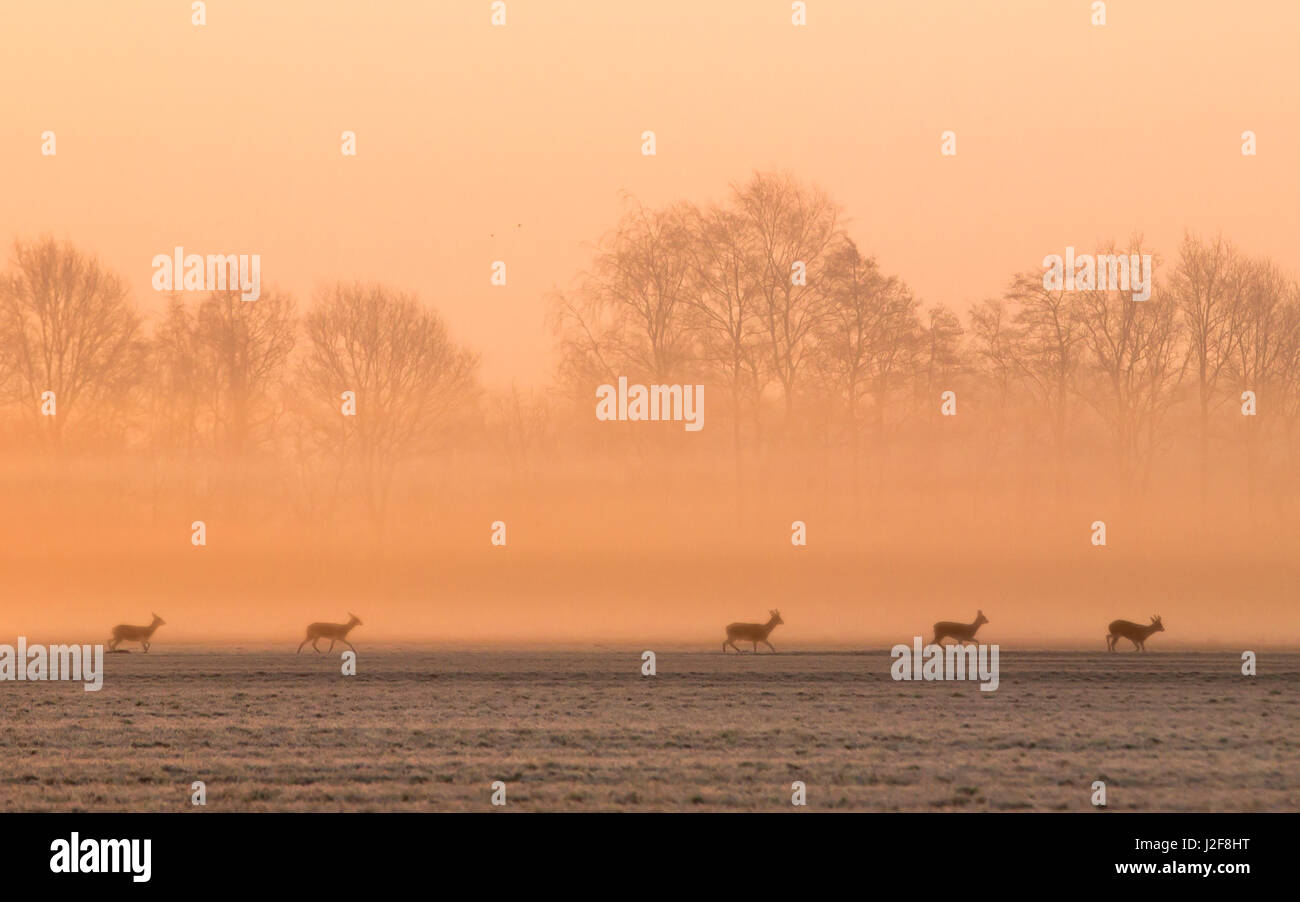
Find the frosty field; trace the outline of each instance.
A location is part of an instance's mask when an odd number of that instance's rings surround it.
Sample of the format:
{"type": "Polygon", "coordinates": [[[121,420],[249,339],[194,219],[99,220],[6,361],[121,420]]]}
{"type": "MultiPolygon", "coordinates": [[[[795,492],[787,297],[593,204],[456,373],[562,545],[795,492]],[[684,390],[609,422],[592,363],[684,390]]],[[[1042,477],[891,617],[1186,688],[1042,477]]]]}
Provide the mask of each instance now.
{"type": "Polygon", "coordinates": [[[893,681],[888,650],[722,655],[718,651],[657,649],[658,676],[640,676],[640,648],[543,649],[362,647],[356,677],[340,676],[338,656],[275,648],[176,649],[108,656],[103,691],[85,693],[79,683],[1,683],[0,810],[238,811],[489,810],[490,783],[505,780],[509,810],[790,810],[791,781],[806,782],[809,810],[1090,810],[1091,783],[1107,782],[1110,810],[1296,810],[1300,805],[1300,653],[1260,653],[1258,677],[1242,677],[1236,652],[1121,654],[1002,650],[999,691],[982,693],[976,683],[893,681]],[[190,784],[206,782],[207,809],[190,805],[190,784]]]}

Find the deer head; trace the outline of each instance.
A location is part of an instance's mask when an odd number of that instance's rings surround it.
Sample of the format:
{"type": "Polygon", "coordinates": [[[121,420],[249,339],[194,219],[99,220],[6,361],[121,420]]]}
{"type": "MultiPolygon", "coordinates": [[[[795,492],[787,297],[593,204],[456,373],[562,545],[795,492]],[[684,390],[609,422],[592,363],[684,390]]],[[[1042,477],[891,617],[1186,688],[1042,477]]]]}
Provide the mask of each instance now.
{"type": "Polygon", "coordinates": [[[350,622],[356,625],[362,625],[362,621],[354,614],[349,611],[350,622]]]}
{"type": "Polygon", "coordinates": [[[165,621],[155,613],[150,612],[153,619],[153,625],[165,625],[165,621]]]}
{"type": "Polygon", "coordinates": [[[785,623],[777,610],[774,609],[769,611],[773,625],[779,625],[785,623]]]}
{"type": "Polygon", "coordinates": [[[976,626],[989,622],[981,610],[977,610],[977,617],[975,623],[976,626]]]}
{"type": "Polygon", "coordinates": [[[1159,615],[1153,615],[1151,619],[1151,624],[1154,629],[1153,631],[1165,631],[1159,615]]]}

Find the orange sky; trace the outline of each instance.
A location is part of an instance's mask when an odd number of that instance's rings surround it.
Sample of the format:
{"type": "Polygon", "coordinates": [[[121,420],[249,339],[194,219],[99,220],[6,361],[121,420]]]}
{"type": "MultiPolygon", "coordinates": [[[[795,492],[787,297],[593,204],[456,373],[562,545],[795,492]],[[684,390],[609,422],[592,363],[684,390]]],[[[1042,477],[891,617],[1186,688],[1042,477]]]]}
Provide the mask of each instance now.
{"type": "Polygon", "coordinates": [[[460,338],[481,351],[487,384],[543,382],[553,361],[543,296],[586,264],[590,244],[615,222],[624,189],[647,203],[714,198],[755,169],[787,168],[827,189],[852,218],[851,235],[927,300],[963,309],[1051,253],[1142,230],[1154,248],[1171,258],[1184,228],[1224,232],[1246,249],[1299,270],[1300,112],[1294,40],[1300,29],[1300,3],[1111,0],[1105,27],[1094,27],[1085,1],[809,2],[809,25],[793,28],[785,0],[629,3],[509,0],[507,27],[491,27],[488,0],[386,0],[382,3],[212,0],[204,28],[191,25],[187,1],[18,0],[0,10],[0,238],[52,231],[96,252],[127,277],[145,308],[157,309],[149,261],[178,244],[197,253],[261,253],[264,282],[304,294],[335,278],[383,279],[439,306],[460,338]],[[338,137],[345,128],[358,132],[359,156],[343,158],[338,137]],[[490,287],[489,265],[498,258],[508,263],[509,285],[490,287]],[[1259,156],[1242,156],[1239,135],[1248,128],[1258,134],[1259,156]],[[939,155],[940,132],[957,131],[958,156],[939,155]],[[640,132],[657,131],[658,156],[640,155],[640,132]],[[40,134],[56,131],[58,156],[40,156],[40,134]]]}

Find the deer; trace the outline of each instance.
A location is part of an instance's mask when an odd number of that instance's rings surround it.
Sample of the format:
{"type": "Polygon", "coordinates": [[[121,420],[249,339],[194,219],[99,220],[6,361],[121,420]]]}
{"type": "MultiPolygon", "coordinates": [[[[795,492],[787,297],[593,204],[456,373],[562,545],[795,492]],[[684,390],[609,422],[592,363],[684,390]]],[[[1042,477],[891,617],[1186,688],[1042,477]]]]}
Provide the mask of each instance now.
{"type": "Polygon", "coordinates": [[[317,641],[322,638],[330,638],[331,644],[327,651],[332,651],[336,642],[341,642],[355,653],[355,648],[347,641],[346,636],[355,626],[362,625],[362,621],[354,614],[349,612],[349,621],[345,623],[316,622],[308,625],[306,637],[297,649],[296,654],[300,652],[303,646],[310,641],[317,652],[321,651],[317,645],[317,641]]]}
{"type": "Polygon", "coordinates": [[[776,626],[785,623],[776,609],[770,611],[770,619],[766,624],[737,622],[727,625],[725,629],[727,637],[722,646],[722,650],[725,655],[728,644],[739,653],[743,652],[735,643],[736,639],[753,642],[753,651],[757,653],[757,644],[761,642],[766,645],[775,653],[775,649],[767,639],[771,632],[776,626]]]}
{"type": "Polygon", "coordinates": [[[118,644],[124,641],[140,642],[143,648],[144,653],[148,653],[150,648],[150,641],[153,634],[159,626],[165,625],[165,621],[156,614],[151,612],[152,622],[147,626],[139,626],[122,624],[112,627],[112,637],[107,644],[110,651],[116,651],[118,644]]]}
{"type": "Polygon", "coordinates": [[[1150,624],[1143,625],[1123,620],[1115,620],[1108,625],[1109,632],[1106,638],[1108,651],[1114,652],[1119,638],[1125,638],[1134,643],[1136,651],[1145,652],[1145,642],[1153,633],[1165,631],[1160,616],[1152,615],[1150,624]]]}
{"type": "Polygon", "coordinates": [[[931,645],[939,644],[943,638],[952,638],[963,644],[970,642],[975,642],[975,634],[982,624],[989,622],[981,610],[977,610],[977,617],[972,623],[948,622],[949,621],[938,622],[933,625],[934,637],[931,641],[931,645]]]}

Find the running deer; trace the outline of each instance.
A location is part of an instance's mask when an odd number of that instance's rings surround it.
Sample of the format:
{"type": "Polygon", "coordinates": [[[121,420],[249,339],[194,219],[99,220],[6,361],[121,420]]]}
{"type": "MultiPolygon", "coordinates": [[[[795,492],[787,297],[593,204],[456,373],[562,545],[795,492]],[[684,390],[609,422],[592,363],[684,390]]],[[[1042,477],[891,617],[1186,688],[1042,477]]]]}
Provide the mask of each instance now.
{"type": "Polygon", "coordinates": [[[357,625],[362,625],[362,621],[354,614],[349,612],[350,620],[346,623],[319,622],[308,624],[306,637],[297,649],[296,653],[300,652],[303,645],[310,641],[317,652],[321,652],[316,643],[320,638],[330,638],[331,644],[327,651],[332,651],[336,642],[341,642],[355,653],[355,649],[346,638],[347,634],[357,625]]]}
{"type": "Polygon", "coordinates": [[[124,641],[140,642],[145,653],[149,651],[151,638],[153,634],[160,625],[166,625],[164,620],[151,611],[152,621],[149,626],[119,625],[112,628],[112,637],[108,643],[109,651],[116,651],[118,644],[124,641]]]}
{"type": "Polygon", "coordinates": [[[1123,620],[1117,620],[1110,623],[1108,627],[1109,632],[1106,638],[1108,650],[1112,652],[1116,650],[1116,644],[1120,638],[1125,638],[1133,642],[1137,651],[1145,651],[1145,640],[1154,633],[1165,631],[1160,617],[1153,614],[1150,625],[1143,625],[1123,620]]]}
{"type": "Polygon", "coordinates": [[[975,634],[982,624],[989,622],[981,610],[977,610],[977,617],[972,623],[948,622],[938,622],[933,625],[934,637],[931,641],[931,645],[939,644],[942,639],[950,637],[962,644],[975,641],[975,634]]]}
{"type": "Polygon", "coordinates": [[[775,627],[784,623],[777,610],[770,610],[770,620],[766,624],[737,622],[726,625],[726,633],[727,637],[722,646],[724,654],[728,645],[734,648],[739,653],[743,651],[734,643],[737,639],[753,642],[753,651],[757,653],[757,644],[761,642],[766,645],[775,653],[774,647],[766,639],[775,627]]]}

